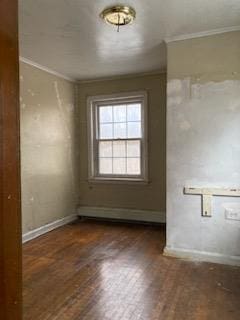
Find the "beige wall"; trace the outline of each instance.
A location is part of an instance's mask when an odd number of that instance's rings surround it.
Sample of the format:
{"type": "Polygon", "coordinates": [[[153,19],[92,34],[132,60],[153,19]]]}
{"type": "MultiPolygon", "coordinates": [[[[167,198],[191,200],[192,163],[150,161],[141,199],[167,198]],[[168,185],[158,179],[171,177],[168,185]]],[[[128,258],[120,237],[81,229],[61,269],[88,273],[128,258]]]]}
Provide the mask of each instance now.
{"type": "Polygon", "coordinates": [[[76,205],[74,158],[74,127],[75,111],[74,107],[75,99],[75,91],[74,84],[21,62],[20,69],[20,89],[21,123],[21,148],[22,182],[22,199],[23,233],[24,233],[74,213],[76,205]]]}
{"type": "Polygon", "coordinates": [[[82,206],[94,206],[138,209],[143,210],[149,210],[165,212],[165,132],[166,128],[165,124],[166,88],[166,74],[160,74],[156,75],[140,76],[139,77],[114,80],[89,82],[79,84],[79,130],[78,135],[79,139],[80,163],[80,188],[79,193],[80,197],[79,201],[82,206]],[[87,109],[86,100],[88,96],[100,95],[131,91],[146,90],[148,93],[148,134],[149,142],[148,146],[149,152],[149,183],[145,185],[134,183],[130,184],[96,183],[88,183],[88,162],[87,121],[87,109]]]}
{"type": "Polygon", "coordinates": [[[185,78],[190,76],[192,80],[196,80],[196,82],[220,81],[226,79],[233,79],[240,78],[239,70],[240,60],[240,32],[229,32],[226,33],[205,37],[186,40],[169,43],[167,49],[168,53],[168,79],[185,78]]]}
{"type": "Polygon", "coordinates": [[[230,220],[226,215],[228,211],[240,212],[240,198],[222,197],[214,197],[212,204],[212,217],[201,217],[201,197],[194,195],[184,195],[183,190],[184,186],[205,187],[240,188],[240,68],[240,32],[230,32],[224,34],[189,40],[173,42],[168,45],[168,83],[167,106],[167,245],[166,252],[171,255],[194,257],[206,260],[240,265],[240,220],[230,220]]]}

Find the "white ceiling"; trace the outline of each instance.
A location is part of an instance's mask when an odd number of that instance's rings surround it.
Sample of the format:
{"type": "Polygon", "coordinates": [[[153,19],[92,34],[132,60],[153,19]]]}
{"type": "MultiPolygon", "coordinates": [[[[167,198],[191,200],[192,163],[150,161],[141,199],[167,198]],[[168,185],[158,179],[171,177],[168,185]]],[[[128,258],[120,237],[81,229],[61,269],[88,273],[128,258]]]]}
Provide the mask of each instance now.
{"type": "Polygon", "coordinates": [[[117,34],[115,27],[105,24],[99,17],[100,12],[105,8],[111,5],[118,4],[119,2],[107,0],[19,0],[20,38],[20,55],[26,58],[74,79],[90,79],[102,77],[150,72],[166,68],[166,50],[163,40],[170,37],[202,32],[220,28],[228,28],[240,25],[240,0],[127,0],[119,3],[133,6],[137,12],[137,17],[133,25],[122,27],[117,34]]]}

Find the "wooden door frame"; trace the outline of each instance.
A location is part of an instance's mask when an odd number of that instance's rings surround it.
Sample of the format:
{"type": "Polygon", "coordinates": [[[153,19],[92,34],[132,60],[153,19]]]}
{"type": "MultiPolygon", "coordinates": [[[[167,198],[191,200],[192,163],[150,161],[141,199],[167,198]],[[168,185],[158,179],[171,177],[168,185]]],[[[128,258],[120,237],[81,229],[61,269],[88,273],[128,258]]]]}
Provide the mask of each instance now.
{"type": "Polygon", "coordinates": [[[1,0],[0,3],[0,319],[9,320],[22,320],[22,254],[21,250],[22,244],[21,237],[21,212],[20,189],[20,149],[19,108],[19,69],[18,38],[18,0],[1,0]]]}

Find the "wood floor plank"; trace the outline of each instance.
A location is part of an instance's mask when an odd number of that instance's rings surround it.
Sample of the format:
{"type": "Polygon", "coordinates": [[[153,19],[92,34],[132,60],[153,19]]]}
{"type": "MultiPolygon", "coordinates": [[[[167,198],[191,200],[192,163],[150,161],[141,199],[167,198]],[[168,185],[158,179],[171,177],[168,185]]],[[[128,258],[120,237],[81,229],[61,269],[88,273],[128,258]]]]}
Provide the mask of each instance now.
{"type": "Polygon", "coordinates": [[[198,263],[165,257],[161,254],[165,244],[165,231],[164,226],[140,225],[87,220],[74,223],[58,229],[25,244],[23,249],[24,273],[24,320],[152,320],[240,320],[240,268],[206,263],[198,263]]]}

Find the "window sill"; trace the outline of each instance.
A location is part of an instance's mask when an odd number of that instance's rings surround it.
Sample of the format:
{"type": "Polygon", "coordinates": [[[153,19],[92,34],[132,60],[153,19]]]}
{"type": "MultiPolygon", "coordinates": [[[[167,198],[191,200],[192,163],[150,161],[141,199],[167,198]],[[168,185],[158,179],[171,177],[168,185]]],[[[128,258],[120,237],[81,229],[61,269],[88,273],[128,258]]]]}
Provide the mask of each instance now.
{"type": "Polygon", "coordinates": [[[123,184],[140,185],[147,185],[150,183],[149,181],[144,179],[130,178],[112,178],[94,177],[96,178],[92,178],[88,179],[88,183],[95,184],[95,183],[98,184],[123,184]]]}

